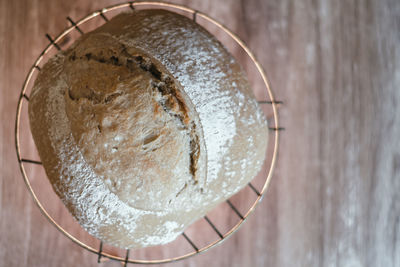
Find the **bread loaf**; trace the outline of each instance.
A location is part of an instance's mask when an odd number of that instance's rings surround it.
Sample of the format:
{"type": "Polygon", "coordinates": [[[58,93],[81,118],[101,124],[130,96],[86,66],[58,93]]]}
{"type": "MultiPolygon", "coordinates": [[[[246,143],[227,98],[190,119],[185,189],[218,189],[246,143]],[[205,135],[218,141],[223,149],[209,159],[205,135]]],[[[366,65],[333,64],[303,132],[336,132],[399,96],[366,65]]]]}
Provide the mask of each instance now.
{"type": "Polygon", "coordinates": [[[118,15],[104,25],[80,38],[68,49],[59,53],[45,64],[36,80],[30,97],[29,115],[32,134],[47,175],[56,193],[83,228],[91,234],[109,244],[124,248],[136,248],[162,244],[172,241],[189,225],[206,214],[209,210],[241,189],[258,173],[264,160],[267,143],[267,124],[240,67],[222,45],[207,31],[187,18],[165,10],[142,10],[118,15]]]}

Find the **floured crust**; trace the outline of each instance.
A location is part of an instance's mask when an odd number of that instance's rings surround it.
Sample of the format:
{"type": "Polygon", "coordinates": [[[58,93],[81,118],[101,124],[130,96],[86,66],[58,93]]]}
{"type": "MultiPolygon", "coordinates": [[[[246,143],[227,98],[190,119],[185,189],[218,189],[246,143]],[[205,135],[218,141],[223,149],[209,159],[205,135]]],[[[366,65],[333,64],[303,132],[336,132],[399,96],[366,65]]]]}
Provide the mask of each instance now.
{"type": "Polygon", "coordinates": [[[96,34],[84,39],[65,55],[64,64],[65,79],[70,86],[65,92],[66,109],[74,137],[87,163],[92,166],[96,173],[102,175],[106,184],[122,201],[135,208],[156,211],[174,210],[182,204],[179,197],[186,189],[200,191],[205,183],[206,164],[204,142],[202,146],[199,140],[203,140],[201,126],[197,113],[183,90],[176,83],[171,75],[155,59],[138,49],[128,48],[107,34],[96,34]],[[102,44],[102,47],[93,47],[92,44],[102,44]],[[159,201],[147,201],[155,198],[159,201]]]}
{"type": "Polygon", "coordinates": [[[103,26],[83,36],[68,50],[60,53],[45,64],[36,81],[30,99],[29,114],[32,133],[45,169],[53,188],[76,219],[89,233],[110,244],[126,248],[142,247],[167,243],[173,240],[191,223],[202,216],[213,207],[236,192],[257,174],[263,161],[267,143],[267,127],[265,119],[252,94],[247,81],[239,66],[218,41],[202,28],[185,17],[167,11],[157,10],[144,10],[119,15],[103,26]]]}

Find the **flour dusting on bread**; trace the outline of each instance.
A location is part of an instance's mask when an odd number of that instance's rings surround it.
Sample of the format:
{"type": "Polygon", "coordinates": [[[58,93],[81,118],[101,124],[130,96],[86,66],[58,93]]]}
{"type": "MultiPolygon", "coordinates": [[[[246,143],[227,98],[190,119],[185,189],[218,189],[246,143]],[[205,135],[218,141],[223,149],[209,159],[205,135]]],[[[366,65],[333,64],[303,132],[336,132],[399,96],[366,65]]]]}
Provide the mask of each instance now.
{"type": "Polygon", "coordinates": [[[103,26],[82,36],[69,48],[48,61],[39,74],[30,97],[29,112],[32,133],[48,177],[55,191],[78,222],[91,234],[109,244],[125,248],[135,248],[164,244],[172,241],[192,223],[203,216],[217,204],[228,198],[246,185],[260,170],[266,151],[268,130],[265,118],[254,97],[242,69],[220,43],[205,30],[188,18],[164,10],[142,10],[118,15],[103,26]]]}

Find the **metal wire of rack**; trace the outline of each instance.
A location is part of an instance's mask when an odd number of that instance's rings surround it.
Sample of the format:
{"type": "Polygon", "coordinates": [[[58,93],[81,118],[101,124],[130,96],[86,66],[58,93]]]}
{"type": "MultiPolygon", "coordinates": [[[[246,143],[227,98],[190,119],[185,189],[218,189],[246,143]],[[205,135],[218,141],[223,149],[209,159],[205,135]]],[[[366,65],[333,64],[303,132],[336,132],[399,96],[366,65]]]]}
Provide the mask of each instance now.
{"type": "Polygon", "coordinates": [[[92,13],[77,21],[69,17],[67,19],[71,25],[67,28],[55,38],[46,33],[45,36],[50,42],[47,46],[41,53],[29,71],[22,88],[18,102],[15,126],[15,143],[18,161],[22,175],[28,189],[32,196],[34,201],[44,216],[63,234],[75,243],[87,250],[98,255],[98,260],[99,264],[103,259],[118,260],[126,267],[128,263],[139,264],[155,264],[166,263],[185,259],[203,252],[221,243],[237,231],[242,224],[254,210],[257,204],[261,201],[270,182],[277,159],[279,140],[279,132],[285,129],[279,125],[278,108],[284,102],[275,100],[266,75],[263,69],[251,51],[239,37],[221,24],[207,15],[199,11],[180,5],[162,2],[156,2],[142,1],[140,2],[128,2],[107,7],[92,13]],[[85,33],[80,27],[92,19],[99,16],[106,22],[110,19],[105,15],[111,11],[115,11],[126,8],[129,8],[133,10],[138,7],[159,8],[167,8],[176,11],[185,12],[195,23],[199,17],[207,22],[212,24],[225,33],[241,47],[254,64],[261,77],[266,89],[268,100],[261,100],[257,102],[262,105],[269,105],[272,109],[272,115],[267,119],[271,120],[269,129],[274,133],[271,135],[273,147],[265,176],[265,181],[260,191],[251,181],[248,186],[256,196],[255,200],[245,213],[240,212],[229,198],[226,202],[233,212],[237,215],[238,221],[231,229],[224,233],[221,232],[207,214],[204,219],[220,238],[210,242],[206,245],[201,247],[192,240],[186,232],[181,234],[194,251],[179,256],[152,260],[130,258],[130,249],[126,250],[125,257],[122,257],[108,253],[103,250],[103,243],[99,239],[99,244],[98,248],[93,247],[75,237],[61,226],[48,212],[38,198],[36,193],[33,189],[25,168],[24,164],[31,164],[42,165],[40,161],[29,159],[23,156],[21,152],[20,130],[21,122],[21,114],[22,106],[28,104],[29,100],[27,93],[28,87],[33,76],[34,72],[41,72],[40,64],[44,57],[53,48],[59,51],[62,50],[60,43],[63,38],[72,31],[76,31],[81,35],[85,33]]]}

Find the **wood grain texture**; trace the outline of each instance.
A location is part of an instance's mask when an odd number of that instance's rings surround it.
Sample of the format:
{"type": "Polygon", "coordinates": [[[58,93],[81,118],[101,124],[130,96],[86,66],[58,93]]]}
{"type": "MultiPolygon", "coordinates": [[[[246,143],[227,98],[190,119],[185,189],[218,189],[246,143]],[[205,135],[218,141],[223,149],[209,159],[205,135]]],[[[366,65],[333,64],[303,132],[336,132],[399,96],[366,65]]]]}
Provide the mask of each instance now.
{"type": "MultiPolygon", "coordinates": [[[[272,182],[263,201],[242,228],[222,245],[186,261],[174,263],[170,266],[400,266],[400,108],[400,2],[396,0],[335,1],[315,0],[290,1],[254,0],[201,1],[184,0],[172,2],[183,4],[206,13],[220,21],[236,33],[248,44],[267,71],[277,98],[286,102],[280,111],[282,124],[286,129],[282,136],[278,165],[272,182]]],[[[74,244],[59,233],[41,214],[29,195],[21,177],[16,158],[14,144],[14,123],[17,100],[24,79],[33,61],[48,42],[44,34],[56,35],[68,25],[64,17],[80,18],[88,13],[119,1],[12,1],[0,0],[0,114],[1,118],[0,139],[0,266],[75,266],[77,262],[83,266],[121,266],[116,262],[97,263],[97,257],[74,244]]]]}

